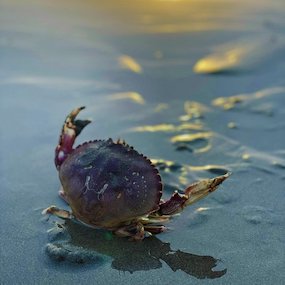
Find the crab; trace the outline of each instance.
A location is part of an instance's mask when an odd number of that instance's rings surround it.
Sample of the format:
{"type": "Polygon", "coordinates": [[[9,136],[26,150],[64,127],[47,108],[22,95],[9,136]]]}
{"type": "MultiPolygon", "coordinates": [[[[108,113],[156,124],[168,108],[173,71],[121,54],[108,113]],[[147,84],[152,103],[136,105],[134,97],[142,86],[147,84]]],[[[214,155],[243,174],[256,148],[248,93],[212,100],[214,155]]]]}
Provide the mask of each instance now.
{"type": "Polygon", "coordinates": [[[148,236],[161,233],[167,229],[164,224],[174,216],[180,213],[185,207],[194,203],[216,190],[223,181],[229,177],[230,173],[210,179],[205,179],[192,184],[181,193],[175,191],[169,199],[165,201],[161,199],[163,186],[159,172],[151,160],[138,152],[124,141],[102,140],[95,140],[83,143],[75,148],[73,146],[76,138],[91,121],[76,119],[77,115],[86,107],[80,107],[75,109],[67,116],[62,129],[58,144],[55,150],[55,165],[58,171],[62,187],[58,194],[69,204],[72,211],[61,209],[55,206],[51,206],[44,210],[42,214],[51,214],[63,219],[74,219],[90,227],[105,229],[111,231],[116,235],[138,241],[148,236]]]}

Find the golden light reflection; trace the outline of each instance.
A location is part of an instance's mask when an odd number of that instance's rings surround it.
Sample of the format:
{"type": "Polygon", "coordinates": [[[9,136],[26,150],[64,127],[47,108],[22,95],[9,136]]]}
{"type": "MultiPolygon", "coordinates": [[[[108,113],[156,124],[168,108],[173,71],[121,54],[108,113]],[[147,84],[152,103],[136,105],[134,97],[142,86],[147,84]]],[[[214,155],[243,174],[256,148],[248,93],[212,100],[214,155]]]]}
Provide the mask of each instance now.
{"type": "Polygon", "coordinates": [[[246,153],[244,153],[243,155],[242,153],[242,158],[244,161],[248,161],[250,158],[251,157],[250,154],[246,153]]]}
{"type": "Polygon", "coordinates": [[[118,60],[119,63],[122,68],[126,69],[138,74],[142,73],[143,70],[139,63],[133,58],[129,56],[125,55],[123,55],[119,57],[118,60]]]}
{"type": "Polygon", "coordinates": [[[219,97],[215,99],[212,101],[212,105],[215,106],[223,108],[224,110],[228,110],[233,109],[236,105],[245,101],[257,100],[268,96],[285,93],[285,87],[280,86],[276,86],[278,87],[275,87],[263,89],[253,93],[241,94],[228,97],[219,97]]]}
{"type": "Polygon", "coordinates": [[[202,124],[198,124],[184,123],[178,126],[171,124],[167,124],[149,125],[139,126],[131,129],[131,131],[138,132],[176,132],[186,130],[202,130],[203,126],[202,124]]]}
{"type": "Polygon", "coordinates": [[[125,0],[125,5],[117,4],[121,1],[107,1],[109,5],[100,4],[102,12],[105,12],[111,5],[116,12],[112,14],[114,23],[111,27],[111,22],[104,25],[108,29],[116,30],[120,29],[119,32],[132,33],[162,34],[220,30],[228,29],[235,30],[244,27],[249,28],[241,21],[234,21],[234,19],[240,16],[241,5],[232,0],[223,0],[217,1],[207,0],[203,1],[189,0],[149,0],[141,1],[125,0]]]}
{"type": "Polygon", "coordinates": [[[186,186],[187,185],[189,184],[189,181],[187,177],[187,172],[183,173],[183,171],[180,176],[178,178],[179,183],[186,186]]]}
{"type": "Polygon", "coordinates": [[[197,153],[204,153],[209,151],[212,147],[211,143],[209,141],[208,143],[205,147],[197,148],[199,149],[194,149],[194,151],[192,152],[197,153]]]}
{"type": "Polygon", "coordinates": [[[234,67],[238,65],[250,51],[251,49],[250,47],[246,46],[240,46],[242,47],[235,48],[225,51],[218,52],[207,56],[201,59],[194,65],[193,70],[194,72],[199,73],[215,73],[230,70],[234,67]]]}
{"type": "Polygon", "coordinates": [[[185,134],[177,135],[172,137],[171,140],[172,143],[183,142],[192,142],[197,140],[206,139],[206,140],[212,137],[213,135],[213,133],[211,132],[198,132],[200,133],[189,134],[185,134]]]}
{"type": "Polygon", "coordinates": [[[195,212],[203,212],[208,210],[212,208],[209,207],[200,207],[196,209],[195,212]]]}
{"type": "Polygon", "coordinates": [[[236,123],[234,122],[229,122],[227,125],[228,128],[232,129],[236,129],[238,127],[236,123]]]}
{"type": "Polygon", "coordinates": [[[121,93],[116,93],[108,96],[107,98],[110,100],[129,100],[133,102],[138,104],[143,105],[145,104],[145,101],[142,95],[136,92],[123,92],[121,93]]]}
{"type": "Polygon", "coordinates": [[[223,108],[225,110],[229,110],[235,107],[236,105],[236,104],[240,103],[245,100],[247,99],[246,95],[235,95],[237,96],[225,97],[219,97],[215,99],[212,101],[212,105],[215,106],[223,108]]]}
{"type": "Polygon", "coordinates": [[[184,104],[184,109],[187,115],[189,120],[194,118],[195,119],[203,117],[203,114],[209,111],[209,108],[202,104],[194,101],[186,101],[184,104]]]}
{"type": "Polygon", "coordinates": [[[175,130],[175,126],[171,124],[160,124],[158,125],[148,125],[136,127],[131,129],[132,131],[139,132],[166,132],[173,131],[175,130]]]}
{"type": "Polygon", "coordinates": [[[177,2],[186,1],[184,0],[158,0],[156,1],[165,2],[177,2]]]}
{"type": "Polygon", "coordinates": [[[193,71],[197,73],[216,73],[238,71],[242,71],[250,70],[256,67],[260,64],[265,62],[267,60],[271,60],[270,56],[274,54],[277,50],[283,49],[285,40],[284,37],[281,36],[274,40],[272,37],[264,36],[256,36],[250,38],[246,37],[238,39],[237,41],[229,42],[225,44],[220,45],[213,48],[213,52],[198,60],[194,66],[193,71]]]}
{"type": "Polygon", "coordinates": [[[171,124],[161,124],[157,125],[148,125],[136,127],[131,129],[132,131],[139,132],[164,132],[175,131],[175,126],[171,124]]]}
{"type": "Polygon", "coordinates": [[[259,13],[260,9],[264,9],[264,5],[271,7],[264,0],[262,5],[256,5],[255,1],[214,0],[146,0],[142,1],[126,0],[122,1],[114,0],[106,0],[102,1],[98,0],[87,1],[63,0],[55,2],[27,0],[23,1],[12,1],[4,1],[2,11],[9,11],[14,17],[3,16],[2,26],[6,26],[15,29],[27,32],[35,32],[42,35],[48,33],[56,35],[60,38],[78,40],[78,44],[84,43],[93,46],[94,41],[88,37],[90,31],[94,31],[95,35],[110,34],[114,35],[147,34],[180,33],[191,32],[221,30],[243,30],[255,29],[251,17],[246,17],[252,13],[259,13]],[[34,19],[38,20],[35,26],[34,19]]]}
{"type": "Polygon", "coordinates": [[[171,142],[174,143],[189,143],[201,140],[205,140],[207,142],[206,146],[202,147],[192,148],[190,149],[195,153],[204,153],[208,151],[212,148],[212,146],[209,140],[213,135],[213,133],[211,132],[198,132],[200,133],[189,134],[185,134],[177,135],[171,138],[171,142]]]}
{"type": "Polygon", "coordinates": [[[175,164],[175,162],[168,160],[160,159],[156,159],[152,158],[151,161],[154,165],[163,165],[169,168],[170,167],[174,166],[175,164]]]}
{"type": "MultiPolygon", "coordinates": [[[[216,173],[225,174],[231,171],[225,167],[227,166],[217,165],[207,165],[195,166],[183,164],[183,165],[176,162],[170,160],[160,159],[151,159],[152,163],[162,171],[167,173],[174,172],[176,173],[178,178],[179,184],[187,186],[189,186],[190,181],[189,180],[192,176],[192,183],[193,181],[193,176],[195,177],[196,176],[195,172],[197,173],[201,173],[206,174],[203,172],[208,172],[218,174],[216,173]]],[[[202,207],[200,211],[204,211],[202,209],[202,207]]]]}
{"type": "Polygon", "coordinates": [[[196,166],[189,166],[190,170],[193,171],[208,171],[215,170],[215,171],[217,170],[224,171],[224,173],[226,173],[230,171],[223,166],[219,165],[208,164],[210,165],[196,166]]]}
{"type": "Polygon", "coordinates": [[[165,169],[166,168],[184,168],[183,172],[186,169],[188,169],[188,171],[194,171],[198,172],[203,171],[210,171],[215,170],[215,171],[219,170],[225,173],[229,172],[229,169],[222,165],[218,165],[210,164],[198,166],[188,165],[177,167],[177,163],[174,162],[174,161],[162,159],[151,159],[152,163],[156,165],[163,165],[165,169]]]}

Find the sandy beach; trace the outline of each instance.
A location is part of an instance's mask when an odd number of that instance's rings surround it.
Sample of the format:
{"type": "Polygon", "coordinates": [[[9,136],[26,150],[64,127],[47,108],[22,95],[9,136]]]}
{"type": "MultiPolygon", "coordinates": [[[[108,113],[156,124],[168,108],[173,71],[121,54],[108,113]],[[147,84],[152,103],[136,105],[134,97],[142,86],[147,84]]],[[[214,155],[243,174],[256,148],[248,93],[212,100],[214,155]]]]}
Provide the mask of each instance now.
{"type": "Polygon", "coordinates": [[[136,1],[66,1],[50,2],[2,0],[0,4],[0,146],[1,218],[0,237],[0,284],[99,284],[277,284],[283,284],[285,277],[284,271],[285,229],[284,220],[285,142],[285,2],[281,0],[265,1],[156,0],[136,1]],[[60,184],[54,162],[54,153],[61,127],[67,113],[83,104],[87,108],[79,116],[94,120],[80,135],[76,144],[93,139],[122,138],[156,163],[164,183],[164,198],[198,180],[233,172],[217,191],[187,209],[168,224],[169,230],[138,243],[115,237],[110,232],[90,229],[78,223],[41,215],[42,210],[53,204],[68,209],[67,205],[57,196],[60,184]]]}

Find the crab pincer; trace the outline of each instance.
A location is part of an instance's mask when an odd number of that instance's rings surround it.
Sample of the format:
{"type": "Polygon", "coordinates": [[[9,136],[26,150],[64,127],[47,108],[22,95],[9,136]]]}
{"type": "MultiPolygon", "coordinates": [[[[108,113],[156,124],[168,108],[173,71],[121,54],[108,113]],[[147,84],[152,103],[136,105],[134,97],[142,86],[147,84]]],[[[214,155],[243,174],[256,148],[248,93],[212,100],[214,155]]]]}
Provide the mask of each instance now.
{"type": "Polygon", "coordinates": [[[63,125],[58,145],[55,150],[55,164],[58,169],[61,164],[66,158],[68,154],[72,152],[73,148],[73,145],[76,138],[81,132],[85,126],[92,122],[90,121],[92,120],[75,120],[80,111],[81,111],[86,108],[83,106],[73,110],[66,118],[66,119],[63,125]]]}

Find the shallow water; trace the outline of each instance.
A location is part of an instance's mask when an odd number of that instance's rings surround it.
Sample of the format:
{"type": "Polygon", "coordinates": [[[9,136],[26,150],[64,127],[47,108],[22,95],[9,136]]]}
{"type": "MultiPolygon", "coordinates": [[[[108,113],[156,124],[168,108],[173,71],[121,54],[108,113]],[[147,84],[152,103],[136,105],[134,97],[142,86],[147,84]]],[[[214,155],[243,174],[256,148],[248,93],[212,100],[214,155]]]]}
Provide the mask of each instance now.
{"type": "Polygon", "coordinates": [[[284,1],[196,1],[192,0],[112,1],[88,1],[80,4],[76,1],[59,1],[55,3],[42,3],[30,0],[20,1],[0,1],[0,100],[1,131],[0,196],[2,215],[0,233],[0,284],[89,284],[95,280],[97,284],[123,284],[130,283],[159,284],[281,284],[285,277],[283,271],[285,230],[284,226],[285,134],[285,96],[284,63],[285,41],[284,1]],[[169,231],[138,244],[115,238],[103,231],[94,231],[74,223],[68,223],[41,216],[41,211],[51,204],[66,207],[57,195],[59,181],[53,163],[53,153],[64,117],[73,108],[83,105],[88,107],[80,116],[93,118],[93,123],[86,128],[78,139],[78,143],[95,138],[122,138],[157,164],[165,184],[165,197],[177,189],[182,190],[193,181],[231,171],[233,175],[214,193],[186,210],[169,224],[169,231]]]}

